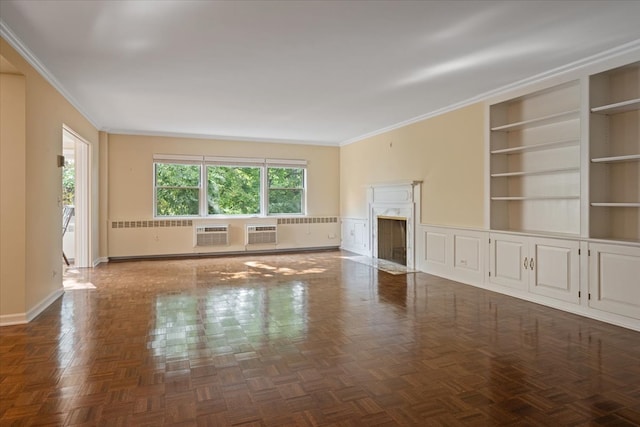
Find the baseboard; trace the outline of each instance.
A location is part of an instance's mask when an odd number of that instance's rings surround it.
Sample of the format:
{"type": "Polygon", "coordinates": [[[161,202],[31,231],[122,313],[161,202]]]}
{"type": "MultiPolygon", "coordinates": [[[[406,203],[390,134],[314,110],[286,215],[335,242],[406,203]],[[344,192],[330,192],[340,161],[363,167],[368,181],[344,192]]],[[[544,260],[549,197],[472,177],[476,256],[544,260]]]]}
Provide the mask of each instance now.
{"type": "Polygon", "coordinates": [[[483,281],[476,281],[458,277],[452,274],[446,274],[431,272],[427,270],[420,270],[421,272],[488,291],[533,303],[541,305],[568,313],[640,332],[640,324],[637,320],[616,314],[603,312],[595,309],[560,301],[556,301],[551,298],[546,298],[542,296],[534,295],[518,290],[514,290],[491,284],[487,284],[483,281]]]}
{"type": "Polygon", "coordinates": [[[56,300],[64,294],[64,290],[62,288],[56,290],[31,309],[24,313],[20,313],[5,315],[0,315],[0,327],[23,324],[29,323],[31,321],[47,308],[56,300]]]}
{"type": "Polygon", "coordinates": [[[31,309],[27,311],[26,316],[28,322],[32,321],[36,317],[52,304],[56,300],[64,294],[64,289],[60,288],[55,290],[39,303],[31,309]]]}
{"type": "Polygon", "coordinates": [[[172,260],[187,259],[210,258],[215,258],[235,256],[275,255],[280,254],[306,253],[315,252],[326,252],[339,250],[339,246],[300,248],[274,249],[262,250],[233,251],[225,252],[199,253],[177,254],[150,255],[138,256],[131,256],[109,257],[107,262],[122,262],[131,261],[154,260],[172,260]]]}
{"type": "Polygon", "coordinates": [[[18,314],[0,315],[0,327],[15,325],[24,324],[28,323],[26,313],[16,313],[18,314]]]}
{"type": "Polygon", "coordinates": [[[372,257],[371,256],[371,252],[367,250],[362,248],[356,247],[350,247],[346,245],[343,245],[339,248],[345,251],[351,252],[359,255],[372,257]]]}
{"type": "Polygon", "coordinates": [[[92,264],[92,267],[96,268],[99,264],[103,263],[107,263],[109,262],[109,258],[107,257],[100,257],[96,259],[95,259],[92,264]]]}

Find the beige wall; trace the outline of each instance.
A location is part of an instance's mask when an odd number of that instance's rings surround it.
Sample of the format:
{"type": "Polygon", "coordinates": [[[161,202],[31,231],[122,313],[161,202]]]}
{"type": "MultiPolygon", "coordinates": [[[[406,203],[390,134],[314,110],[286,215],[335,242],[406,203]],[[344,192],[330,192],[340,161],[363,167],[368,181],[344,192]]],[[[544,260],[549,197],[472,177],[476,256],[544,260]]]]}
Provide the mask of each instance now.
{"type": "MultiPolygon", "coordinates": [[[[89,142],[94,153],[94,174],[97,173],[98,132],[80,113],[3,39],[0,39],[0,53],[25,79],[25,120],[26,134],[25,157],[26,170],[25,193],[25,222],[26,226],[25,249],[26,274],[25,281],[25,308],[27,313],[40,305],[62,288],[61,204],[61,169],[57,167],[57,155],[62,155],[62,129],[65,124],[89,142]]],[[[91,200],[93,220],[97,222],[98,202],[98,195],[95,191],[91,200]]],[[[93,257],[97,256],[97,246],[100,238],[94,235],[91,239],[94,253],[93,257]]]]}
{"type": "Polygon", "coordinates": [[[26,312],[25,289],[25,238],[26,234],[25,219],[26,196],[25,127],[25,77],[20,75],[0,74],[0,237],[0,316],[9,316],[26,312]]]}
{"type": "MultiPolygon", "coordinates": [[[[304,159],[308,161],[307,176],[308,180],[307,216],[339,216],[339,147],[334,147],[293,144],[259,143],[253,142],[109,134],[107,159],[101,159],[103,166],[108,164],[108,219],[112,221],[153,220],[153,154],[178,154],[292,159],[304,159]]],[[[180,227],[175,229],[151,230],[109,230],[109,257],[142,256],[160,254],[177,254],[194,252],[192,227],[180,227]]],[[[303,232],[310,238],[282,243],[278,248],[329,246],[340,246],[339,226],[329,228],[319,226],[303,232]]],[[[220,220],[231,224],[235,230],[233,234],[234,243],[227,250],[244,250],[243,237],[241,230],[245,222],[256,223],[255,219],[238,221],[220,220]]]]}
{"type": "Polygon", "coordinates": [[[421,223],[469,227],[483,227],[484,201],[484,106],[479,103],[378,135],[341,147],[340,154],[340,183],[341,216],[351,218],[367,218],[366,187],[372,184],[408,180],[423,180],[422,207],[421,223]]]}

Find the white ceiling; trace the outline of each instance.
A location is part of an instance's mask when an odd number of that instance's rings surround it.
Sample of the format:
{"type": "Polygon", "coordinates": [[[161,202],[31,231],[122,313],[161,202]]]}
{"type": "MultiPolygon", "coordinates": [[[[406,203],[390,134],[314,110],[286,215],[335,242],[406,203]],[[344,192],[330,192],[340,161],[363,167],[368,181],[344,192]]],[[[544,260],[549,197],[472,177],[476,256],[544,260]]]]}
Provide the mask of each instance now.
{"type": "Polygon", "coordinates": [[[113,1],[1,0],[0,5],[0,27],[6,39],[25,48],[56,82],[61,90],[98,128],[116,133],[169,134],[329,144],[337,145],[463,102],[509,84],[544,73],[628,43],[640,42],[640,1],[113,1]]]}

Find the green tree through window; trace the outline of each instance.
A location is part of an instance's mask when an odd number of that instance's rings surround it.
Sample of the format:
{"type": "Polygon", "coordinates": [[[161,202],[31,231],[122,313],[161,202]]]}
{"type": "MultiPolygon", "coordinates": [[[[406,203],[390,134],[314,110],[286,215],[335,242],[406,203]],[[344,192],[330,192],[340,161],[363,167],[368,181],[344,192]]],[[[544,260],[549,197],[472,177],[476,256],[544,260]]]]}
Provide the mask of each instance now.
{"type": "Polygon", "coordinates": [[[209,215],[221,214],[230,215],[239,215],[260,214],[260,206],[261,168],[257,167],[222,166],[207,166],[207,202],[209,215]]]}
{"type": "Polygon", "coordinates": [[[299,214],[303,213],[304,190],[304,169],[300,168],[270,167],[268,170],[268,214],[299,214]]]}
{"type": "Polygon", "coordinates": [[[199,215],[200,185],[201,165],[182,164],[155,163],[155,170],[156,202],[156,215],[161,216],[194,216],[199,215]]]}
{"type": "Polygon", "coordinates": [[[70,159],[66,159],[64,165],[62,173],[63,173],[62,179],[63,189],[63,205],[75,205],[75,167],[74,160],[70,159]]]}
{"type": "Polygon", "coordinates": [[[305,214],[306,188],[306,161],[294,160],[212,157],[185,155],[168,156],[164,155],[154,155],[154,174],[155,216],[164,217],[266,215],[305,214]]]}

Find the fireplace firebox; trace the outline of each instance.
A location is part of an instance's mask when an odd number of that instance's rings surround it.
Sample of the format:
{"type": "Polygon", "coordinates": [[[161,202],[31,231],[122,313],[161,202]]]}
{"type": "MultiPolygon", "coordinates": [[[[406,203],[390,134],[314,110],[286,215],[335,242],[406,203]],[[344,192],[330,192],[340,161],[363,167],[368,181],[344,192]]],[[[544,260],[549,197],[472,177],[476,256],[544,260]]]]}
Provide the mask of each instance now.
{"type": "Polygon", "coordinates": [[[394,262],[406,266],[407,264],[407,222],[406,218],[398,218],[394,217],[378,216],[377,219],[378,232],[377,236],[378,258],[394,262]]]}

